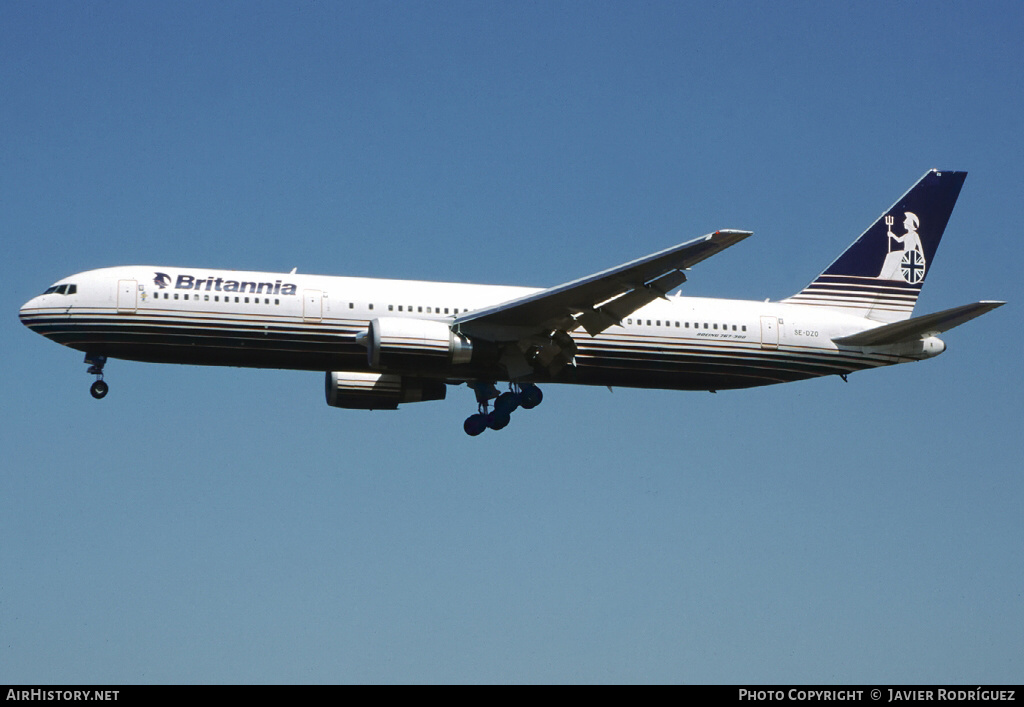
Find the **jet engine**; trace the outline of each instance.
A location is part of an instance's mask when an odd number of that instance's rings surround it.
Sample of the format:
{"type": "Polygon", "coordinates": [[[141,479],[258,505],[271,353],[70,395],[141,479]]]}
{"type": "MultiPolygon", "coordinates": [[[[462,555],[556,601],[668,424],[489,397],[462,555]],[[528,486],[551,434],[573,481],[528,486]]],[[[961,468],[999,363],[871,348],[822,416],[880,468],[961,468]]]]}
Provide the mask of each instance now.
{"type": "Polygon", "coordinates": [[[442,321],[386,317],[371,320],[367,332],[356,339],[367,348],[369,365],[373,368],[397,370],[442,370],[453,364],[469,363],[474,348],[468,338],[454,332],[448,324],[442,321]]]}
{"type": "Polygon", "coordinates": [[[342,372],[327,372],[325,382],[327,403],[331,406],[350,409],[385,410],[395,410],[399,404],[445,399],[447,387],[443,380],[406,377],[393,374],[376,373],[342,372]]]}

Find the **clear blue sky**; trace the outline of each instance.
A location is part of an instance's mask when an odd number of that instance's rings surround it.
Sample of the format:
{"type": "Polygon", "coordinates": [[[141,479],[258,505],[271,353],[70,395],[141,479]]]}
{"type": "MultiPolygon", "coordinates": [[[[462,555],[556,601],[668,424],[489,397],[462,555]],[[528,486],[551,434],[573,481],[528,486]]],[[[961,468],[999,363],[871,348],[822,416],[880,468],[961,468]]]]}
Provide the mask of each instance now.
{"type": "Polygon", "coordinates": [[[1024,672],[1024,408],[1020,368],[1024,79],[1024,5],[1018,2],[405,3],[7,2],[0,4],[0,215],[5,390],[0,408],[0,683],[408,682],[1019,683],[1024,672]],[[921,175],[932,167],[970,172],[917,309],[921,314],[982,299],[1005,299],[1010,304],[945,335],[948,351],[932,361],[835,378],[719,394],[548,387],[544,404],[499,432],[468,439],[460,426],[474,406],[469,390],[453,388],[445,402],[372,413],[328,408],[319,373],[165,366],[111,361],[108,398],[94,402],[81,354],[44,340],[17,322],[19,305],[70,272],[116,264],[160,264],[551,286],[721,228],[752,229],[756,236],[693,269],[687,294],[773,300],[799,290],[921,175]]]}

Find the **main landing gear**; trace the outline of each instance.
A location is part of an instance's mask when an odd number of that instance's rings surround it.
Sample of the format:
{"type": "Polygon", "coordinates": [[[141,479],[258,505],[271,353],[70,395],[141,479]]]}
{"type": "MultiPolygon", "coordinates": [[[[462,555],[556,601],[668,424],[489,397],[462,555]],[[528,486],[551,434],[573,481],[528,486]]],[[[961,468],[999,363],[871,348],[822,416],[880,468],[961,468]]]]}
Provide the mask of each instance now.
{"type": "Polygon", "coordinates": [[[478,436],[487,428],[500,430],[509,424],[511,415],[517,408],[532,409],[541,403],[543,399],[542,390],[532,383],[521,384],[511,383],[509,392],[499,394],[493,383],[487,382],[470,383],[476,395],[478,406],[478,413],[467,418],[464,423],[464,431],[471,436],[478,436]],[[494,399],[493,411],[488,412],[490,399],[494,399]]]}
{"type": "Polygon", "coordinates": [[[109,386],[103,379],[103,369],[107,360],[106,356],[86,353],[84,362],[90,364],[87,373],[98,376],[90,387],[91,396],[97,399],[101,399],[106,396],[109,390],[109,386]]]}

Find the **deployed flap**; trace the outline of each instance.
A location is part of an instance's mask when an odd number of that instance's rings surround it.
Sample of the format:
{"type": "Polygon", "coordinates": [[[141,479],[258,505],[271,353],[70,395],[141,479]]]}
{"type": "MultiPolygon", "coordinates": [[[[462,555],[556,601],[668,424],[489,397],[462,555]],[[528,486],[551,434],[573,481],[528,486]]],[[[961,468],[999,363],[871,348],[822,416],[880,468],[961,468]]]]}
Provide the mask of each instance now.
{"type": "Polygon", "coordinates": [[[541,332],[559,330],[570,331],[582,325],[593,337],[627,316],[687,280],[682,271],[751,235],[748,231],[723,230],[595,274],[494,306],[465,313],[455,319],[455,325],[461,333],[497,341],[513,341],[541,332]]]}
{"type": "Polygon", "coordinates": [[[938,334],[953,328],[1004,304],[1000,301],[982,301],[885,325],[852,335],[833,339],[836,344],[859,346],[887,345],[921,340],[938,334]]]}

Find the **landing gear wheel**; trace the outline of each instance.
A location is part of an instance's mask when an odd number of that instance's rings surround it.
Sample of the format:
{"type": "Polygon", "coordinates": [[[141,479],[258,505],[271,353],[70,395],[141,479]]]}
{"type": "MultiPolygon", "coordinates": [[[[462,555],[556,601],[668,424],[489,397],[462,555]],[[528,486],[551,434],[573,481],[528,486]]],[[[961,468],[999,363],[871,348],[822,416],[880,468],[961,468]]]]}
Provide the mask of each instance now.
{"type": "Polygon", "coordinates": [[[494,403],[494,409],[496,413],[499,412],[509,415],[519,407],[520,403],[520,396],[512,392],[506,392],[497,397],[494,403]]]}
{"type": "Polygon", "coordinates": [[[480,434],[486,429],[487,425],[486,416],[482,414],[474,414],[467,418],[464,423],[464,431],[471,436],[476,436],[480,434]]]}
{"type": "Polygon", "coordinates": [[[97,376],[95,382],[91,385],[90,390],[91,395],[96,399],[102,399],[108,393],[109,387],[103,380],[103,369],[108,357],[104,355],[86,352],[84,362],[90,365],[86,373],[97,376]]]}
{"type": "Polygon", "coordinates": [[[532,409],[541,403],[543,399],[543,394],[540,388],[533,384],[529,384],[522,387],[520,405],[525,409],[532,409]]]}
{"type": "Polygon", "coordinates": [[[496,410],[486,415],[486,426],[494,430],[498,430],[502,429],[508,425],[510,421],[510,414],[496,410]]]}

